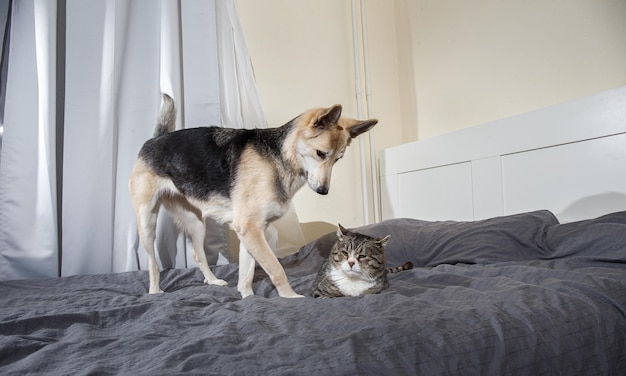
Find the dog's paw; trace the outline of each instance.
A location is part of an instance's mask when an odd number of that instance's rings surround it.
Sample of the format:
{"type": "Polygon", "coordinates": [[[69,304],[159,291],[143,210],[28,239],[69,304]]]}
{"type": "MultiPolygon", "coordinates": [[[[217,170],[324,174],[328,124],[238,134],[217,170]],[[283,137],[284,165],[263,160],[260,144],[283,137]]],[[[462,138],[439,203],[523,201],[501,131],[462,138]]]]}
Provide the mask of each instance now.
{"type": "Polygon", "coordinates": [[[296,293],[292,288],[289,284],[281,286],[275,286],[277,287],[277,291],[279,296],[285,298],[302,298],[305,296],[296,293]]]}
{"type": "Polygon", "coordinates": [[[281,297],[286,298],[304,298],[305,296],[298,294],[294,292],[293,294],[280,295],[281,297]]]}
{"type": "Polygon", "coordinates": [[[254,294],[252,289],[251,287],[249,288],[238,288],[238,290],[240,293],[243,299],[247,297],[255,295],[254,294]]]}
{"type": "Polygon", "coordinates": [[[220,279],[211,279],[213,280],[204,279],[204,283],[206,284],[213,285],[224,286],[228,285],[228,282],[225,281],[220,279]]]}

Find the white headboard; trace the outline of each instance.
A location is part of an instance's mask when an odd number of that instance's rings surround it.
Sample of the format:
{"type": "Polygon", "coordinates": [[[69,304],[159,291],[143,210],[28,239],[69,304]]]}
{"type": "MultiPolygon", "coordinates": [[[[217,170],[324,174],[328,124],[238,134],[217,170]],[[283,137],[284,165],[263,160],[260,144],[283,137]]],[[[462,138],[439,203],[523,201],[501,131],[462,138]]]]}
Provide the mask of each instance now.
{"type": "Polygon", "coordinates": [[[383,219],[407,217],[429,220],[473,220],[540,209],[550,209],[563,222],[595,217],[610,212],[626,210],[626,86],[620,88],[513,117],[465,129],[448,134],[406,144],[384,150],[381,155],[381,197],[383,219]]]}

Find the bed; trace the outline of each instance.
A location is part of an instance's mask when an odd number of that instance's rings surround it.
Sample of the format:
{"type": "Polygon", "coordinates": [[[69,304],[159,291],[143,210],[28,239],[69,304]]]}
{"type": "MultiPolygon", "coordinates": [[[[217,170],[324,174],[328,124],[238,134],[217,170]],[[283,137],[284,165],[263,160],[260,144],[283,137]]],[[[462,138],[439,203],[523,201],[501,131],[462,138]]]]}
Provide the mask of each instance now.
{"type": "MultiPolygon", "coordinates": [[[[454,160],[432,151],[432,143],[454,149],[458,133],[384,151],[381,162],[384,221],[355,229],[371,236],[392,235],[386,249],[389,266],[411,261],[415,268],[390,275],[390,287],[377,295],[328,299],[311,299],[310,287],[337,236],[332,232],[309,243],[281,261],[296,292],[306,295],[304,299],[281,299],[265,274],[258,269],[254,284],[255,295],[241,300],[236,290],[237,264],[212,267],[217,276],[230,282],[228,287],[203,285],[199,269],[165,269],[161,274],[161,286],[166,294],[148,295],[148,271],[66,277],[54,279],[0,282],[0,375],[38,374],[301,374],[332,375],[355,374],[439,375],[443,374],[614,375],[626,373],[626,206],[621,199],[626,193],[626,142],[611,151],[611,158],[592,153],[585,142],[623,140],[626,90],[620,89],[576,101],[576,106],[561,105],[503,122],[531,128],[553,122],[557,113],[567,118],[574,108],[587,124],[605,124],[601,135],[578,134],[567,143],[558,137],[542,145],[510,149],[458,151],[454,160]],[[609,159],[610,167],[576,171],[578,182],[572,193],[561,186],[572,171],[537,183],[542,188],[517,197],[513,176],[528,174],[529,161],[512,163],[508,158],[516,154],[540,152],[581,143],[592,166],[609,159]],[[450,197],[443,188],[426,206],[420,197],[433,187],[422,184],[441,175],[438,185],[455,183],[450,197]],[[612,102],[610,122],[597,107],[612,102]],[[395,158],[411,158],[410,163],[388,165],[395,158]],[[467,189],[466,183],[473,189],[461,198],[454,189],[467,189]],[[412,156],[431,158],[417,167],[412,156]],[[485,198],[490,191],[496,204],[485,198]]],[[[473,130],[494,137],[511,137],[510,130],[501,135],[500,128],[491,124],[473,130]]],[[[550,167],[563,153],[551,151],[534,170],[550,167]]],[[[469,129],[460,138],[466,142],[477,142],[469,129]]],[[[577,154],[566,150],[565,157],[577,154]]]]}
{"type": "Polygon", "coordinates": [[[474,220],[541,209],[551,209],[562,222],[591,218],[626,207],[626,85],[619,88],[512,117],[468,128],[448,134],[402,145],[384,150],[380,162],[383,219],[405,217],[435,220],[447,219],[474,220]]]}

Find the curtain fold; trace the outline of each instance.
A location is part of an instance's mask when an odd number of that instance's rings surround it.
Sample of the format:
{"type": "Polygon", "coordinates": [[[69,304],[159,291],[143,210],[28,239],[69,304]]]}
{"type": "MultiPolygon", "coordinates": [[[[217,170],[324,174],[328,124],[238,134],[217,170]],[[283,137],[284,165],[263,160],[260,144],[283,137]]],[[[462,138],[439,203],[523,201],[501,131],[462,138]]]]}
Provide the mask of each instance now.
{"type": "Polygon", "coordinates": [[[59,271],[58,232],[56,197],[56,125],[54,121],[55,85],[54,51],[56,44],[55,35],[56,5],[45,1],[17,1],[12,4],[10,42],[10,54],[7,58],[10,72],[7,76],[0,173],[0,279],[36,278],[57,276],[59,271]]]}
{"type": "Polygon", "coordinates": [[[133,232],[132,206],[127,191],[127,178],[138,149],[152,131],[158,104],[156,100],[159,89],[159,19],[160,9],[158,1],[91,1],[67,0],[65,115],[62,216],[62,275],[120,271],[137,268],[136,258],[127,258],[128,252],[132,253],[137,244],[135,237],[126,235],[133,232]]]}
{"type": "Polygon", "coordinates": [[[8,40],[10,36],[10,17],[12,6],[12,0],[0,0],[0,78],[0,156],[1,158],[3,128],[6,93],[6,86],[8,62],[8,49],[9,45],[8,40]]]}
{"type": "MultiPolygon", "coordinates": [[[[7,15],[8,33],[2,59],[8,65],[5,81],[0,82],[0,89],[5,88],[0,161],[0,280],[23,279],[147,269],[147,260],[138,238],[134,213],[127,186],[128,177],[140,147],[153,133],[160,104],[160,92],[166,92],[175,99],[178,109],[177,128],[213,125],[236,127],[267,127],[254,81],[251,64],[233,0],[132,0],[19,0],[0,4],[11,10],[7,15]]],[[[168,214],[162,211],[158,218],[156,249],[163,267],[196,267],[188,239],[174,224],[168,214]]],[[[210,263],[226,263],[237,251],[229,250],[227,228],[209,219],[205,245],[210,263]]],[[[273,225],[267,231],[272,246],[282,254],[294,252],[304,241],[294,210],[277,227],[286,227],[287,236],[279,237],[273,225]]]]}

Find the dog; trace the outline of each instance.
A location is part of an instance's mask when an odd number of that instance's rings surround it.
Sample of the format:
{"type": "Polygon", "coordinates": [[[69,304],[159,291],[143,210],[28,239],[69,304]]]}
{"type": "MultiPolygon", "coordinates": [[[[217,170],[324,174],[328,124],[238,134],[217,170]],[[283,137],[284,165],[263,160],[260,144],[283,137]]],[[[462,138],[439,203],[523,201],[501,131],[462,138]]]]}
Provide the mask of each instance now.
{"type": "Polygon", "coordinates": [[[305,183],[318,194],[326,195],[329,191],[332,168],[342,156],[353,138],[373,128],[379,120],[373,119],[362,121],[341,117],[342,105],[310,109],[280,127],[263,129],[237,129],[214,127],[204,127],[175,130],[176,107],[172,98],[164,93],[154,137],[144,142],[129,178],[129,188],[136,216],[140,240],[148,255],[150,286],[149,294],[161,293],[159,267],[155,259],[154,246],[157,216],[161,205],[191,238],[194,258],[204,276],[204,283],[214,285],[227,285],[226,281],[217,278],[209,268],[204,250],[205,218],[210,216],[220,223],[228,223],[241,241],[239,260],[239,276],[237,288],[243,298],[253,295],[252,284],[256,261],[266,271],[281,297],[303,297],[293,290],[281,265],[266,240],[264,232],[269,223],[281,217],[287,210],[293,196],[305,183]]]}

